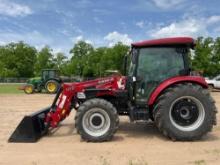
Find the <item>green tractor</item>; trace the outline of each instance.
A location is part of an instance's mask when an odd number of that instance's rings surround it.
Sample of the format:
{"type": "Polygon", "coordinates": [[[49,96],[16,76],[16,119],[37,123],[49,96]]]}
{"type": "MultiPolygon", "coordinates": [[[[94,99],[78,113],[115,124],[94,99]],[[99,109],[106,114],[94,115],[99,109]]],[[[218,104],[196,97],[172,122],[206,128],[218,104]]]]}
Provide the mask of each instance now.
{"type": "Polygon", "coordinates": [[[47,92],[52,94],[57,92],[62,82],[61,77],[60,79],[58,70],[54,69],[43,69],[42,72],[41,77],[37,77],[29,79],[25,85],[18,89],[25,90],[23,91],[27,94],[31,94],[35,92],[41,92],[44,88],[47,92]]]}

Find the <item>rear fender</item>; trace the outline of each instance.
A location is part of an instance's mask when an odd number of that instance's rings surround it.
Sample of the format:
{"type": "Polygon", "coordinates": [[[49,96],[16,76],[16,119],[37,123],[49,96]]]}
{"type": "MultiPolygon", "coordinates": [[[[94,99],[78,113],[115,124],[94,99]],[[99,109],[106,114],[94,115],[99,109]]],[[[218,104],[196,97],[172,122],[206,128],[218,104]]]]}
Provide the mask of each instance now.
{"type": "Polygon", "coordinates": [[[148,105],[151,106],[154,104],[158,96],[166,89],[171,86],[175,84],[181,83],[188,82],[194,83],[200,85],[204,88],[208,88],[208,85],[203,77],[197,76],[177,76],[179,77],[174,77],[166,80],[159,85],[152,93],[149,100],[148,101],[148,105]]]}

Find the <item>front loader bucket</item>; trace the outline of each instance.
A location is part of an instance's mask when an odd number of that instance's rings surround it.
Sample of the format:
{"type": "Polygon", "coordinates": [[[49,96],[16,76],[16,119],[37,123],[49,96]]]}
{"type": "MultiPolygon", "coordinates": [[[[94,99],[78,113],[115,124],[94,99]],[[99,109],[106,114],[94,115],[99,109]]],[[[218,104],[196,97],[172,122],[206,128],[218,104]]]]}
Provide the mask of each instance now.
{"type": "Polygon", "coordinates": [[[35,142],[45,134],[47,133],[47,129],[44,123],[44,121],[46,114],[50,111],[50,107],[48,107],[32,114],[24,117],[17,127],[8,140],[8,142],[19,142],[28,143],[35,142]]]}

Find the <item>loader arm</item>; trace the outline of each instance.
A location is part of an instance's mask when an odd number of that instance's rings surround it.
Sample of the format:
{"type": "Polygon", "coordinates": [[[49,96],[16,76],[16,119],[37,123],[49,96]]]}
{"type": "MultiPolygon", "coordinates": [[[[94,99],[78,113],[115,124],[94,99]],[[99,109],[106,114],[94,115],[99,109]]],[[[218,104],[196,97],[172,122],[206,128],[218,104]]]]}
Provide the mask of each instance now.
{"type": "Polygon", "coordinates": [[[77,110],[80,104],[87,99],[88,96],[86,96],[87,91],[95,91],[95,97],[99,97],[103,95],[108,95],[114,96],[115,91],[125,86],[121,85],[122,81],[122,77],[120,76],[112,76],[114,77],[109,77],[98,79],[83,82],[77,83],[64,83],[62,86],[59,90],[53,102],[50,110],[47,115],[45,119],[45,123],[51,127],[53,128],[58,126],[57,125],[69,115],[72,109],[76,109],[77,110]]]}
{"type": "Polygon", "coordinates": [[[24,117],[10,137],[8,141],[11,142],[36,142],[40,138],[47,133],[49,128],[54,128],[69,115],[72,109],[76,109],[77,110],[81,103],[87,99],[85,93],[89,91],[96,91],[94,97],[99,97],[105,95],[114,95],[117,90],[125,88],[125,77],[121,76],[112,76],[110,77],[106,77],[88,81],[73,83],[63,83],[59,89],[53,101],[52,105],[48,107],[24,117]]]}

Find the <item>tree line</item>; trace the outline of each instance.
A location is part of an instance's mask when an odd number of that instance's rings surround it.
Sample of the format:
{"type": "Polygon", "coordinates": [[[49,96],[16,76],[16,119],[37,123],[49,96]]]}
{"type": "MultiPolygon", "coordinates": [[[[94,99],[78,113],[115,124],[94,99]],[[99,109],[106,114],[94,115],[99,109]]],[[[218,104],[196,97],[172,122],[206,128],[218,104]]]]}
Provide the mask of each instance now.
{"type": "Polygon", "coordinates": [[[35,47],[29,45],[23,42],[14,43],[10,43],[4,46],[0,46],[0,77],[27,77],[40,76],[42,69],[58,69],[62,75],[69,76],[94,77],[103,76],[106,69],[116,69],[122,72],[122,64],[123,58],[127,51],[128,51],[129,47],[120,43],[116,44],[115,46],[110,48],[106,47],[101,47],[95,48],[90,44],[84,41],[80,41],[74,45],[70,52],[71,57],[67,58],[62,52],[54,54],[52,49],[48,46],[43,47],[39,52],[35,47]]]}
{"type": "Polygon", "coordinates": [[[193,56],[191,56],[192,68],[197,71],[201,71],[203,75],[203,76],[212,77],[217,75],[220,74],[220,37],[215,38],[215,39],[211,37],[203,38],[205,37],[198,37],[196,43],[195,55],[193,56]]]}
{"type": "MultiPolygon", "coordinates": [[[[92,77],[96,77],[103,76],[106,70],[118,70],[123,73],[123,63],[124,55],[129,51],[129,47],[120,43],[119,43],[112,47],[98,47],[96,48],[92,45],[83,41],[78,41],[70,50],[70,56],[68,59],[63,52],[57,53],[53,53],[53,51],[48,45],[39,50],[32,46],[23,42],[14,43],[10,43],[6,45],[0,47],[0,77],[29,77],[40,76],[42,69],[58,69],[62,75],[69,76],[92,77]]],[[[216,38],[206,37],[199,37],[196,41],[196,45],[195,52],[190,58],[192,64],[193,70],[202,72],[204,76],[214,76],[220,73],[219,71],[220,67],[220,37],[216,38]]]]}

